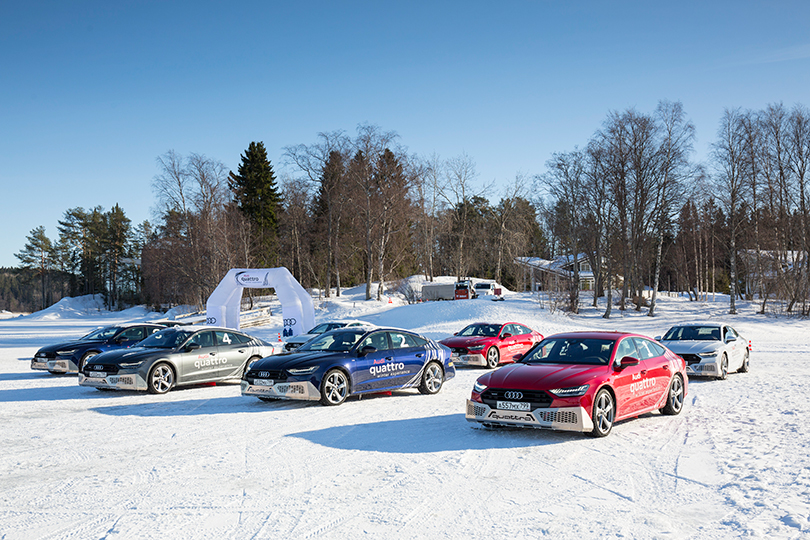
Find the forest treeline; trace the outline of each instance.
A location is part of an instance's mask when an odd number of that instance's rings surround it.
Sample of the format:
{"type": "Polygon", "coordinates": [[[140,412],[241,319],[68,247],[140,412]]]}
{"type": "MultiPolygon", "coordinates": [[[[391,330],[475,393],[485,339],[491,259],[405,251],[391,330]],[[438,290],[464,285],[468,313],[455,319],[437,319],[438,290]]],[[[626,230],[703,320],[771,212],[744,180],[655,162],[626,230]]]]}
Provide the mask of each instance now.
{"type": "MultiPolygon", "coordinates": [[[[340,294],[342,288],[365,284],[367,299],[384,295],[383,285],[414,274],[468,276],[493,279],[514,290],[528,287],[524,269],[515,262],[515,257],[567,257],[585,259],[594,273],[597,293],[607,296],[606,310],[648,307],[654,315],[657,290],[687,291],[694,300],[714,291],[729,293],[732,313],[738,298],[757,299],[763,311],[769,306],[806,315],[809,311],[807,164],[810,157],[810,117],[805,106],[770,105],[762,110],[725,110],[707,163],[692,161],[695,130],[680,103],[660,102],[656,110],[646,114],[633,109],[610,112],[598,131],[580,147],[551,155],[543,175],[518,174],[497,189],[480,181],[472,157],[417,156],[408,152],[396,133],[361,124],[353,135],[342,131],[319,134],[314,142],[285,147],[283,159],[289,171],[277,178],[262,142],[250,142],[235,173],[214,159],[196,153],[185,156],[169,151],[157,159],[158,172],[152,183],[158,209],[154,221],[132,226],[121,208],[68,209],[59,223],[57,239],[49,240],[40,226],[32,231],[19,254],[21,269],[0,271],[0,309],[38,309],[68,295],[102,293],[112,309],[140,302],[157,306],[188,304],[201,306],[229,268],[286,266],[305,287],[316,288],[326,297],[340,294]]],[[[547,281],[572,312],[580,307],[578,265],[568,277],[547,281]]]]}

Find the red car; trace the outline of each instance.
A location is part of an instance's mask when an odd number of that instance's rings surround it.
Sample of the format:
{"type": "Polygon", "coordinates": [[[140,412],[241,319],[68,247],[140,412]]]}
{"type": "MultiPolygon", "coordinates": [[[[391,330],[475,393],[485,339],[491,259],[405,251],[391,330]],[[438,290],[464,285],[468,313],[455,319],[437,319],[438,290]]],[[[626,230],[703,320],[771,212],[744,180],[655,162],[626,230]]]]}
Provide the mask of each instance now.
{"type": "Polygon", "coordinates": [[[668,415],[677,415],[681,411],[687,391],[687,379],[684,360],[653,340],[641,335],[613,332],[575,332],[550,336],[530,350],[518,363],[481,376],[474,385],[471,397],[467,402],[466,420],[481,423],[486,426],[505,426],[543,428],[587,432],[598,437],[606,436],[617,421],[657,410],[668,415]]]}
{"type": "Polygon", "coordinates": [[[457,366],[473,365],[494,368],[500,363],[512,363],[538,342],[543,339],[543,335],[519,323],[510,322],[504,324],[482,323],[471,324],[440,343],[451,349],[453,362],[457,366]]]}

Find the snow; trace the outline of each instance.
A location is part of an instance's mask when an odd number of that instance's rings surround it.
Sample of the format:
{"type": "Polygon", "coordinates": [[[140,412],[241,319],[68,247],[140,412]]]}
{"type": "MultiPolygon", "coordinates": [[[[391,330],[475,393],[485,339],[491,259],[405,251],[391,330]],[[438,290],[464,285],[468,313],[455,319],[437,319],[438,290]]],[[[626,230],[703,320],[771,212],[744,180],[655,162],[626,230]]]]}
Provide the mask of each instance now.
{"type": "MultiPolygon", "coordinates": [[[[655,319],[632,311],[602,320],[603,305],[572,316],[542,308],[530,294],[506,293],[503,303],[484,299],[407,305],[396,293],[382,302],[363,300],[364,287],[318,302],[316,323],[335,318],[354,318],[412,329],[433,338],[443,338],[477,320],[518,320],[546,334],[577,329],[629,330],[655,337],[677,322],[712,319],[727,322],[753,343],[750,374],[732,374],[727,381],[691,380],[684,412],[674,418],[651,413],[616,425],[608,438],[594,439],[580,434],[533,430],[484,430],[464,421],[464,404],[474,381],[484,370],[463,369],[434,397],[407,391],[350,401],[337,408],[294,402],[267,403],[241,396],[238,384],[175,390],[165,395],[99,391],[76,385],[76,378],[31,371],[28,362],[39,347],[104,325],[131,320],[162,318],[141,308],[111,314],[90,299],[66,300],[45,311],[0,321],[0,522],[1,539],[136,538],[210,539],[317,538],[641,538],[804,538],[810,536],[810,402],[807,397],[810,380],[810,321],[755,315],[756,306],[742,303],[738,315],[728,316],[728,297],[698,304],[683,297],[659,296],[655,319]]],[[[274,341],[283,324],[277,305],[270,325],[247,329],[249,333],[274,341]]]]}

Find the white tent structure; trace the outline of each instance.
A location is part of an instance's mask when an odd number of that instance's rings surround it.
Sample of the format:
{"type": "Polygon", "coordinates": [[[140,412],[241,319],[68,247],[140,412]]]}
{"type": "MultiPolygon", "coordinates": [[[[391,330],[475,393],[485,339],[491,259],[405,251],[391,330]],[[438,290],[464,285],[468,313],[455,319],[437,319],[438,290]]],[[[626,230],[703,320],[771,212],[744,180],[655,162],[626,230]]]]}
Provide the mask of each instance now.
{"type": "Polygon", "coordinates": [[[207,324],[236,329],[240,329],[240,309],[243,288],[274,288],[281,303],[284,322],[284,338],[304,333],[315,325],[314,318],[314,307],[311,297],[306,291],[285,267],[265,269],[230,269],[209,298],[206,305],[207,317],[207,324]]]}

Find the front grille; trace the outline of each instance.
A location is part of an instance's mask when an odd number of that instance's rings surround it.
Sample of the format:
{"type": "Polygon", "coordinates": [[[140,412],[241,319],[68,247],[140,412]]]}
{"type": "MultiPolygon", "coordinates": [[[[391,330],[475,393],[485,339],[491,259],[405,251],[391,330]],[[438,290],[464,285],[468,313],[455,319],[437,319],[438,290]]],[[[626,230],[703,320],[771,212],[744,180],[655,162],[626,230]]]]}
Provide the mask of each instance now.
{"type": "Polygon", "coordinates": [[[52,359],[56,357],[55,353],[50,352],[41,353],[43,352],[39,352],[34,356],[37,358],[43,358],[48,359],[48,358],[52,359]]]}
{"type": "Polygon", "coordinates": [[[84,366],[84,372],[99,372],[112,373],[116,373],[120,370],[116,364],[98,364],[91,361],[84,366]]]}
{"type": "Polygon", "coordinates": [[[248,378],[257,379],[285,380],[287,377],[286,372],[279,370],[250,370],[247,376],[248,378]]]}
{"type": "Polygon", "coordinates": [[[698,355],[694,354],[681,354],[680,356],[683,358],[686,363],[686,364],[691,365],[696,363],[700,363],[701,359],[698,355]]]}
{"type": "Polygon", "coordinates": [[[292,351],[296,350],[300,345],[301,344],[290,343],[286,343],[285,346],[285,350],[289,352],[292,351]]]}
{"type": "Polygon", "coordinates": [[[482,401],[492,408],[496,408],[496,401],[503,401],[529,402],[532,410],[539,408],[546,408],[550,406],[553,400],[553,398],[543,391],[529,390],[497,389],[489,388],[482,395],[482,401]],[[507,398],[506,395],[509,392],[518,392],[522,393],[522,397],[516,399],[512,397],[507,398]]]}
{"type": "Polygon", "coordinates": [[[576,424],[578,421],[576,413],[571,411],[551,411],[539,412],[534,414],[540,421],[549,423],[553,422],[560,423],[576,424]]]}
{"type": "Polygon", "coordinates": [[[453,354],[461,355],[465,355],[467,354],[467,350],[466,348],[458,347],[452,347],[451,350],[453,354]]]}

